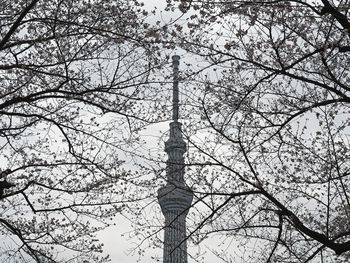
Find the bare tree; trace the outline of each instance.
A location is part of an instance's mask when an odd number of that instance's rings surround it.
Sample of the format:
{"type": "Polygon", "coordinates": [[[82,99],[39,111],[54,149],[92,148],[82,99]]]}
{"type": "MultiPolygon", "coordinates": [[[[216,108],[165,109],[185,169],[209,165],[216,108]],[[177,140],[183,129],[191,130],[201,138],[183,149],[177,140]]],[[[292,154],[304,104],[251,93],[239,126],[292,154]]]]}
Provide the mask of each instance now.
{"type": "Polygon", "coordinates": [[[140,126],[140,120],[150,114],[137,103],[153,95],[147,88],[150,82],[149,77],[155,61],[153,57],[152,40],[147,40],[154,32],[146,21],[148,14],[137,1],[44,0],[18,1],[0,0],[0,42],[1,72],[0,108],[1,120],[0,128],[1,162],[0,231],[1,237],[0,262],[106,262],[108,257],[101,255],[102,247],[93,235],[110,224],[110,218],[120,211],[127,200],[123,183],[130,171],[123,169],[123,161],[120,157],[121,151],[137,139],[136,133],[140,126]]]}
{"type": "Polygon", "coordinates": [[[167,28],[169,38],[203,64],[200,68],[189,67],[182,77],[187,86],[186,111],[183,116],[190,147],[189,165],[187,171],[188,179],[197,199],[190,211],[194,224],[188,235],[197,243],[220,232],[235,243],[227,249],[216,253],[226,262],[339,262],[348,262],[350,253],[349,148],[350,57],[349,53],[350,37],[349,1],[169,1],[169,10],[179,8],[183,13],[183,17],[177,21],[174,30],[167,28]]]}

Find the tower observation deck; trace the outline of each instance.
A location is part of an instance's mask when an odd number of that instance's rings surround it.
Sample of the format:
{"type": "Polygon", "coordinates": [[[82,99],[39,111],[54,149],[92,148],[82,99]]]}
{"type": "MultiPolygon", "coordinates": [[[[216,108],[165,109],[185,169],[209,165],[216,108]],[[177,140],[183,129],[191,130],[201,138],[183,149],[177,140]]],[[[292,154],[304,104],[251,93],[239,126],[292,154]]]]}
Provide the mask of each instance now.
{"type": "Polygon", "coordinates": [[[158,198],[161,209],[165,219],[163,256],[163,263],[187,263],[186,221],[186,217],[192,202],[193,194],[189,187],[184,183],[185,164],[183,155],[186,151],[186,144],[182,137],[181,123],[178,122],[179,114],[179,97],[178,82],[179,56],[175,55],[172,57],[173,61],[174,78],[173,85],[173,103],[172,116],[173,122],[170,123],[170,134],[169,138],[165,143],[165,150],[169,156],[166,165],[166,172],[167,184],[158,190],[158,198]]]}

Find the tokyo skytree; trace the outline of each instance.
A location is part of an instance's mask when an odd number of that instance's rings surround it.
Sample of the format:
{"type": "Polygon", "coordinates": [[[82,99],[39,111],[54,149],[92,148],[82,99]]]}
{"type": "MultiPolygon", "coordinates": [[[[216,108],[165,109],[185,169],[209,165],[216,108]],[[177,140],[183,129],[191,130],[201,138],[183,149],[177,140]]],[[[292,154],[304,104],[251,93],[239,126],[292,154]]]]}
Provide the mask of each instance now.
{"type": "Polygon", "coordinates": [[[184,178],[185,169],[184,154],[186,151],[186,144],[182,136],[181,123],[178,121],[179,117],[179,91],[178,84],[179,56],[173,55],[173,96],[172,121],[170,124],[170,134],[169,138],[165,143],[165,150],[169,156],[166,165],[166,174],[167,184],[158,190],[158,199],[163,214],[165,218],[164,237],[163,259],[163,263],[187,263],[186,218],[193,199],[193,193],[185,183],[184,178]]]}

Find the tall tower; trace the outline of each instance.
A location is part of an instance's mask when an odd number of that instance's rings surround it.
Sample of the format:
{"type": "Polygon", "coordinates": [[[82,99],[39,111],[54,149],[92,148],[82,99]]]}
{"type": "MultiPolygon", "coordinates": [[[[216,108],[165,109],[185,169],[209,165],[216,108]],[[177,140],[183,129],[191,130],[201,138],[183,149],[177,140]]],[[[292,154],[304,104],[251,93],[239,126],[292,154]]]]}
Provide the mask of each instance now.
{"type": "Polygon", "coordinates": [[[187,263],[186,221],[186,217],[192,202],[193,194],[184,181],[184,175],[185,171],[184,166],[184,158],[183,156],[186,151],[186,144],[182,137],[181,123],[178,122],[179,114],[179,101],[178,80],[179,56],[175,55],[172,57],[173,61],[174,78],[173,85],[173,109],[172,116],[173,122],[170,123],[170,134],[169,138],[165,143],[165,150],[169,156],[166,165],[166,170],[167,184],[158,190],[158,198],[161,209],[165,219],[164,240],[163,259],[163,263],[187,263]]]}

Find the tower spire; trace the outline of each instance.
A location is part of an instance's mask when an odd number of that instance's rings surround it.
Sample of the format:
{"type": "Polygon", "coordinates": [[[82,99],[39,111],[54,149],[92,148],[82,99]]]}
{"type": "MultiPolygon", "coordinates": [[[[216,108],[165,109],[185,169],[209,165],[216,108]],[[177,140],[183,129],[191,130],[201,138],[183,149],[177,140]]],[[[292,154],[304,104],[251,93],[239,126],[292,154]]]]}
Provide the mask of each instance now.
{"type": "Polygon", "coordinates": [[[163,263],[187,263],[186,221],[186,217],[192,202],[193,197],[193,193],[185,183],[184,178],[185,169],[184,168],[185,164],[183,155],[186,151],[186,144],[182,137],[181,123],[178,122],[179,114],[179,97],[178,82],[179,56],[175,55],[172,57],[173,61],[173,103],[172,116],[173,122],[170,123],[170,133],[169,138],[165,143],[165,150],[169,156],[166,165],[166,174],[167,184],[158,190],[158,199],[163,214],[165,218],[164,237],[163,263]]]}
{"type": "Polygon", "coordinates": [[[176,122],[178,121],[179,115],[179,98],[178,79],[179,61],[180,57],[178,55],[174,55],[173,57],[172,55],[173,62],[172,60],[173,66],[173,121],[176,122]]]}

